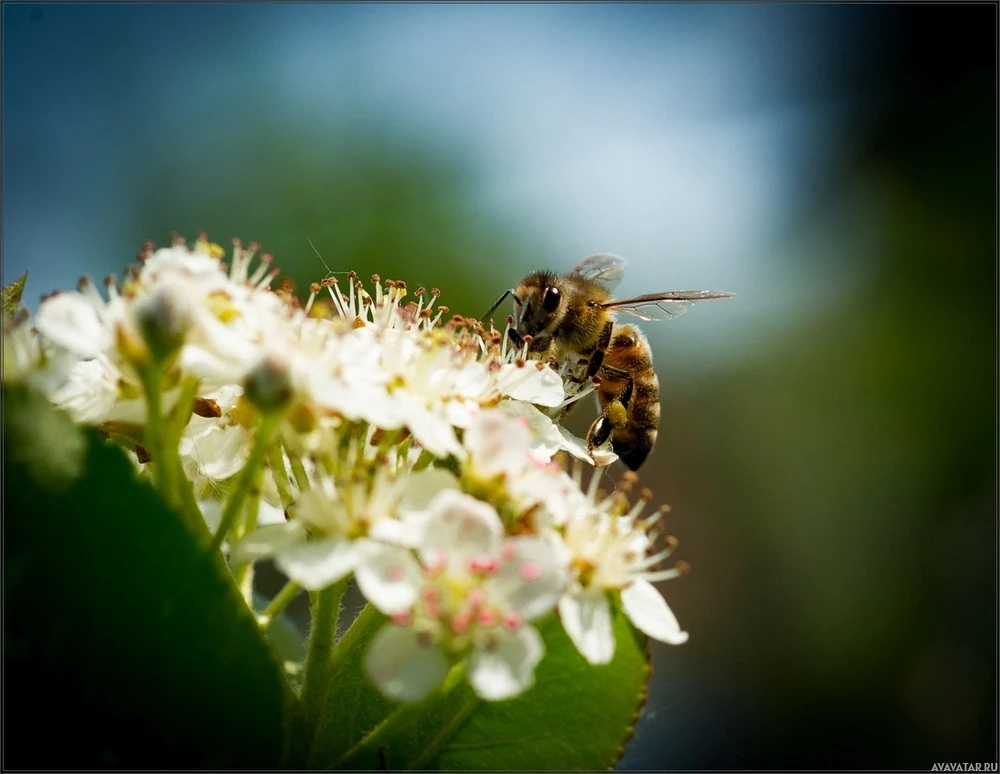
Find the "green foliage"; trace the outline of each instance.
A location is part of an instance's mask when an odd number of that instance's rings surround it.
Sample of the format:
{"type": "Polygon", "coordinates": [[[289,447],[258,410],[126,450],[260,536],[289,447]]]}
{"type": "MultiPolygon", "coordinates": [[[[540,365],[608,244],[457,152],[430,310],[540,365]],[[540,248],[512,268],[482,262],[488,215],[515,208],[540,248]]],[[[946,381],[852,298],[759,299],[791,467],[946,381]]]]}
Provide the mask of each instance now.
{"type": "Polygon", "coordinates": [[[211,555],[135,473],[126,458],[91,430],[80,430],[37,393],[12,388],[4,391],[5,563],[5,697],[10,708],[5,762],[12,767],[91,768],[328,768],[332,766],[449,769],[590,769],[613,766],[622,754],[644,700],[649,672],[645,642],[618,612],[615,621],[617,652],[610,666],[592,667],[579,655],[553,615],[541,628],[548,653],[536,671],[536,686],[514,700],[492,703],[479,700],[464,680],[423,706],[406,706],[409,719],[380,751],[376,746],[348,760],[344,755],[400,708],[377,692],[364,673],[363,655],[386,618],[369,606],[337,644],[317,719],[303,713],[276,660],[301,660],[304,651],[296,632],[273,625],[268,646],[218,554],[211,555]],[[48,733],[55,743],[30,744],[48,733]]]}
{"type": "Polygon", "coordinates": [[[27,271],[24,271],[17,280],[2,288],[2,297],[3,319],[7,320],[15,315],[20,305],[27,276],[27,271]]]}
{"type": "MultiPolygon", "coordinates": [[[[384,749],[344,762],[352,768],[374,768],[438,770],[495,770],[594,769],[611,767],[620,759],[645,699],[649,668],[645,638],[635,632],[619,611],[615,616],[616,654],[611,664],[600,667],[591,666],[581,657],[554,615],[540,629],[546,644],[546,655],[536,671],[536,684],[522,696],[500,703],[479,700],[465,681],[432,703],[384,749]]],[[[327,768],[340,760],[345,751],[400,706],[384,699],[363,675],[362,666],[365,651],[379,626],[367,626],[354,642],[331,691],[309,761],[311,767],[327,768]]]]}
{"type": "MultiPolygon", "coordinates": [[[[649,670],[645,638],[633,630],[619,610],[614,623],[617,644],[615,657],[609,666],[592,666],[582,658],[554,616],[541,629],[548,653],[536,671],[536,685],[525,694],[509,702],[481,703],[465,724],[458,726],[450,738],[442,738],[436,723],[415,728],[409,749],[400,752],[408,767],[425,756],[425,738],[440,751],[420,768],[459,770],[480,769],[503,770],[585,769],[610,768],[620,759],[645,699],[649,670]]],[[[390,767],[400,765],[390,757],[390,767]]],[[[458,697],[458,702],[467,703],[467,697],[458,697]]]]}
{"type": "Polygon", "coordinates": [[[4,573],[6,741],[5,764],[15,768],[268,768],[278,764],[282,746],[284,709],[289,698],[280,671],[219,559],[209,557],[147,485],[139,481],[119,450],[105,445],[93,431],[81,431],[38,396],[9,388],[4,394],[5,563],[4,573]]]}

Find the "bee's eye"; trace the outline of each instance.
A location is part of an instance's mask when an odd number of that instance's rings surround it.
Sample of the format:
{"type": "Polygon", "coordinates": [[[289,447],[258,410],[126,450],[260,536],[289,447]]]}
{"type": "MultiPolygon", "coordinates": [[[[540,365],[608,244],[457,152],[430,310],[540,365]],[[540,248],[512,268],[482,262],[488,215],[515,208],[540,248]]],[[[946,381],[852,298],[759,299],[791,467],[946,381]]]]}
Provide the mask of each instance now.
{"type": "Polygon", "coordinates": [[[543,296],[542,305],[545,310],[552,313],[558,307],[560,299],[560,292],[558,288],[554,286],[550,286],[546,288],[543,296]]]}

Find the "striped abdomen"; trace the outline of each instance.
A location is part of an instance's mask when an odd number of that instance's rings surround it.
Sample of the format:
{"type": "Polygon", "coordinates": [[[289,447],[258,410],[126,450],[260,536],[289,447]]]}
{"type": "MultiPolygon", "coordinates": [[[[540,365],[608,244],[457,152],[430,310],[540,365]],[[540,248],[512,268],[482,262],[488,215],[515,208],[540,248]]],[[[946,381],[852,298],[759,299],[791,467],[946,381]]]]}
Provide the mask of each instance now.
{"type": "Polygon", "coordinates": [[[628,381],[624,376],[615,374],[613,369],[628,373],[632,379],[632,393],[625,406],[627,417],[624,425],[615,429],[612,434],[612,447],[624,464],[634,471],[641,466],[652,449],[657,437],[660,414],[658,379],[654,370],[649,346],[645,335],[636,327],[629,325],[615,325],[611,341],[605,353],[603,364],[609,367],[601,372],[602,381],[598,389],[601,408],[606,411],[608,404],[620,397],[624,399],[628,381]]]}

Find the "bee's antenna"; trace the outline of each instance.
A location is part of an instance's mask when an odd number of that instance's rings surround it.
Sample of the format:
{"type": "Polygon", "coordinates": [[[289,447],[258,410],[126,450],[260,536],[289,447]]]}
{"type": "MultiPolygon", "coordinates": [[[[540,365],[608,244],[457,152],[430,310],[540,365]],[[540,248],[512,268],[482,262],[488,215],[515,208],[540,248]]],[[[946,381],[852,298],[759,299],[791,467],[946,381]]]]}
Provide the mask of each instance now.
{"type": "Polygon", "coordinates": [[[324,266],[327,270],[327,277],[338,274],[347,274],[351,272],[345,271],[335,272],[331,270],[329,266],[325,261],[311,239],[307,241],[324,266]]]}
{"type": "Polygon", "coordinates": [[[508,296],[514,294],[514,289],[509,289],[504,292],[485,314],[482,319],[483,323],[487,321],[489,317],[508,296]]]}

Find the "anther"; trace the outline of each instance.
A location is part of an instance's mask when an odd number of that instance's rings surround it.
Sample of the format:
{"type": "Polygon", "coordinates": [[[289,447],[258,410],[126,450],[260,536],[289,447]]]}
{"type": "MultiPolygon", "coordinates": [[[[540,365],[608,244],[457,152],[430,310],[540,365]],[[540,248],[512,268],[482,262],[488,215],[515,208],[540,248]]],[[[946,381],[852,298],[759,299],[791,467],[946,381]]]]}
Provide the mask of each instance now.
{"type": "Polygon", "coordinates": [[[222,416],[222,411],[218,404],[215,400],[201,397],[196,397],[192,407],[192,413],[203,418],[217,418],[222,416]]]}

